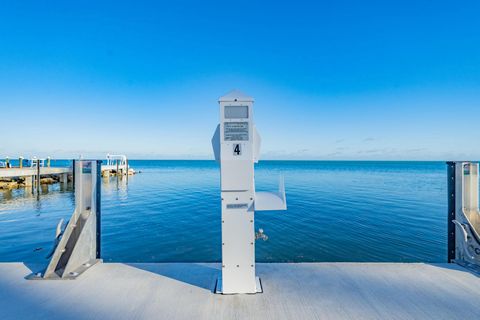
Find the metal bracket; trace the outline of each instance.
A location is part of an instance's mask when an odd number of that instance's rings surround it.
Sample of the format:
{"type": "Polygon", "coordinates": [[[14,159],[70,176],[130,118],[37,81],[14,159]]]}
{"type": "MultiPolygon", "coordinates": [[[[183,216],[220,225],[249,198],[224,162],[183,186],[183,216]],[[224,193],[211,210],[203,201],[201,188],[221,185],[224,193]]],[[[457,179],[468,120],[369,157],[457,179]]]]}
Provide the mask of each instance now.
{"type": "Polygon", "coordinates": [[[76,177],[75,184],[75,209],[67,225],[63,231],[61,229],[62,221],[57,225],[54,249],[47,267],[43,272],[35,272],[25,278],[33,280],[48,279],[75,279],[87,270],[101,261],[100,256],[100,218],[100,195],[101,161],[76,160],[74,169],[76,177]]]}
{"type": "MultiPolygon", "coordinates": [[[[222,287],[222,278],[220,275],[217,279],[215,286],[214,293],[217,294],[223,294],[222,287]]],[[[263,289],[260,278],[258,276],[255,278],[256,286],[256,292],[252,294],[258,293],[263,293],[263,289]]],[[[253,293],[249,293],[251,294],[253,293]]]]}

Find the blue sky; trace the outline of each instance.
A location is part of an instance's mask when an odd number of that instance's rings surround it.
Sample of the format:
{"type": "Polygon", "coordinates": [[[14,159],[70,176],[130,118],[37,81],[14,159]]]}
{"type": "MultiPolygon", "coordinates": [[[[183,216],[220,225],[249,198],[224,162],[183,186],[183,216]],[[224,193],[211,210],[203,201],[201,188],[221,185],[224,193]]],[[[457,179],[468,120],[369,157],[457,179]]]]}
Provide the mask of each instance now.
{"type": "Polygon", "coordinates": [[[235,87],[256,98],[255,117],[262,139],[263,159],[354,159],[417,160],[480,159],[480,2],[476,1],[262,1],[214,2],[102,1],[3,1],[0,7],[0,157],[34,156],[75,157],[81,154],[87,157],[104,157],[106,153],[126,153],[131,158],[185,158],[212,159],[210,139],[218,121],[217,98],[235,87]]]}

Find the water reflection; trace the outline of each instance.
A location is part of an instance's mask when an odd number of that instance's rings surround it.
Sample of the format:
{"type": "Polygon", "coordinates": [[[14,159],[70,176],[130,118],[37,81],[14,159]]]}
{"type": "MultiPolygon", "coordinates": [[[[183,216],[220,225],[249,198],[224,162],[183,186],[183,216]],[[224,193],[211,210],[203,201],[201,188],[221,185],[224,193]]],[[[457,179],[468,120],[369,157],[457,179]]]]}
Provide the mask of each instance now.
{"type": "Polygon", "coordinates": [[[70,182],[67,184],[62,184],[60,183],[48,185],[41,185],[40,192],[36,192],[36,188],[32,187],[27,187],[9,190],[0,190],[0,214],[5,213],[12,213],[16,210],[20,210],[25,207],[29,207],[33,206],[36,211],[42,211],[42,202],[48,202],[60,198],[69,200],[70,204],[74,204],[73,184],[70,182]]]}
{"type": "Polygon", "coordinates": [[[110,196],[114,195],[118,200],[126,201],[128,198],[128,180],[132,180],[135,178],[132,176],[128,179],[125,177],[121,177],[112,176],[108,177],[103,177],[101,181],[102,181],[102,195],[105,194],[110,196]]]}

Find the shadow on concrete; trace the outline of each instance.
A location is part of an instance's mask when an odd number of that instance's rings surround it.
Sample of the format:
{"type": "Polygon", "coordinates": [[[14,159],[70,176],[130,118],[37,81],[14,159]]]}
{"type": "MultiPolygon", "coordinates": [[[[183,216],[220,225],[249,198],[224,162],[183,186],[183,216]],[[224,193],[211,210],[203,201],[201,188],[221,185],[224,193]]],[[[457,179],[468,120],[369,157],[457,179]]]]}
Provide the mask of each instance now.
{"type": "Polygon", "coordinates": [[[124,263],[126,265],[156,274],[200,288],[214,292],[217,278],[221,275],[220,265],[215,264],[197,263],[124,263]]]}

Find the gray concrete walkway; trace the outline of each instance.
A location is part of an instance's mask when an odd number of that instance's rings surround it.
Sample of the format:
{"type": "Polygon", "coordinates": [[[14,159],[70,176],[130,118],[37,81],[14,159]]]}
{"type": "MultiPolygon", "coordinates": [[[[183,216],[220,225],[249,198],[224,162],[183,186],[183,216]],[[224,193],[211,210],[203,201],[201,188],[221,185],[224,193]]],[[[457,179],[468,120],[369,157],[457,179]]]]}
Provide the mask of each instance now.
{"type": "MultiPolygon", "coordinates": [[[[37,168],[26,167],[22,168],[0,168],[0,178],[24,177],[29,176],[33,176],[37,175],[37,168]]],[[[40,175],[42,176],[47,175],[66,174],[72,174],[72,169],[68,167],[40,167],[40,175]]]]}
{"type": "Polygon", "coordinates": [[[431,265],[425,264],[306,263],[298,264],[257,264],[257,273],[261,277],[264,294],[222,296],[211,293],[219,270],[219,264],[134,264],[106,263],[97,265],[76,280],[64,281],[28,281],[23,278],[31,272],[23,263],[0,263],[0,319],[260,319],[265,320],[272,319],[480,319],[480,278],[459,266],[446,264],[431,265]]]}

